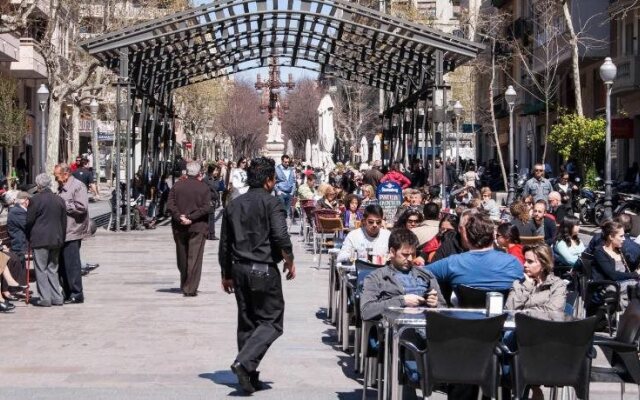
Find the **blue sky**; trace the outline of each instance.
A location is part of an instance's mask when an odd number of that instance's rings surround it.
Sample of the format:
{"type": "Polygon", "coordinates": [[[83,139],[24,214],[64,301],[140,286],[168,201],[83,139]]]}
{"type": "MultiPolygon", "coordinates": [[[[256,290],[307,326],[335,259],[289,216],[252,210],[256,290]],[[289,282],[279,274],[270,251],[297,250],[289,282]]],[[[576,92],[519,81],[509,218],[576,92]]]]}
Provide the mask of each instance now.
{"type": "MultiPolygon", "coordinates": [[[[288,74],[291,73],[294,80],[299,80],[305,78],[317,79],[317,73],[307,70],[299,68],[294,68],[283,66],[281,69],[281,79],[285,82],[288,78],[288,74]]],[[[238,79],[251,81],[255,81],[258,73],[263,77],[267,76],[267,68],[260,68],[249,71],[242,72],[235,74],[235,78],[238,79]]],[[[193,0],[193,2],[196,6],[211,3],[211,0],[193,0]]]]}

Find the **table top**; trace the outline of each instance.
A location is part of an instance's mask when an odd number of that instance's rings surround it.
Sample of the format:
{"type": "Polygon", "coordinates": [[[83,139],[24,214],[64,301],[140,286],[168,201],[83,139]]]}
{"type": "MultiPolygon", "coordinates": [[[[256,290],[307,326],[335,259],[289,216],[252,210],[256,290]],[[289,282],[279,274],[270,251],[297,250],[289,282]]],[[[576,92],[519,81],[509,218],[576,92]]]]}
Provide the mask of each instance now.
{"type": "MultiPolygon", "coordinates": [[[[385,326],[398,327],[403,326],[426,327],[426,318],[425,311],[429,311],[438,312],[452,317],[464,319],[477,319],[486,318],[486,309],[437,308],[413,307],[388,307],[383,314],[382,321],[385,326]]],[[[523,311],[503,310],[508,316],[503,327],[507,330],[511,330],[515,329],[515,314],[520,313],[524,313],[536,318],[562,322],[567,321],[574,321],[579,319],[571,315],[568,315],[562,312],[550,312],[529,310],[523,311]]]]}
{"type": "Polygon", "coordinates": [[[341,272],[346,273],[352,272],[356,272],[355,264],[345,264],[340,263],[337,265],[337,269],[341,272]]]}

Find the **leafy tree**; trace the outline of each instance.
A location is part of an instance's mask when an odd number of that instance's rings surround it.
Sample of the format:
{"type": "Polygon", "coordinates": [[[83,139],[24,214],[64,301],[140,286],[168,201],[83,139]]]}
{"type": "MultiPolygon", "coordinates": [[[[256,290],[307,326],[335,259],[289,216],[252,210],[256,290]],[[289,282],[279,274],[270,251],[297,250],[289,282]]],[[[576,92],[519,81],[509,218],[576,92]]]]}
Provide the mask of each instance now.
{"type": "MultiPolygon", "coordinates": [[[[26,117],[27,118],[26,110],[18,105],[16,94],[17,82],[15,79],[0,74],[0,146],[7,148],[7,162],[11,170],[13,164],[11,148],[20,144],[24,137],[27,131],[26,117]]],[[[12,171],[8,171],[10,176],[12,171]]]]}
{"type": "Polygon", "coordinates": [[[566,159],[574,157],[585,171],[594,164],[598,155],[601,150],[605,140],[606,121],[601,118],[594,119],[582,116],[576,113],[568,113],[560,116],[558,122],[551,130],[549,137],[549,141],[553,143],[559,154],[566,159]]]}

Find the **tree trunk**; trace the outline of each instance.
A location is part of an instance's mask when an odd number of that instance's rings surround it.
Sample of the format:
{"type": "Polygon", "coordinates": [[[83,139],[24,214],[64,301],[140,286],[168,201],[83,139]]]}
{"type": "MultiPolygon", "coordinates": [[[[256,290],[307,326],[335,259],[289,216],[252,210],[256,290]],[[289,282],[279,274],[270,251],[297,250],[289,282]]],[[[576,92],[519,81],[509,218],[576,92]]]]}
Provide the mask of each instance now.
{"type": "Polygon", "coordinates": [[[550,116],[549,103],[547,100],[545,103],[545,116],[544,145],[542,159],[541,161],[543,165],[546,161],[546,156],[548,148],[548,136],[549,130],[550,116]]]}
{"type": "Polygon", "coordinates": [[[72,105],[71,136],[71,140],[70,147],[68,144],[66,148],[69,148],[67,163],[71,163],[80,153],[80,111],[79,104],[73,100],[72,105]]]}
{"type": "Polygon", "coordinates": [[[569,1],[565,0],[562,6],[563,10],[563,14],[569,35],[569,43],[571,47],[571,64],[574,87],[575,105],[575,111],[578,116],[583,116],[583,111],[581,91],[580,78],[579,53],[578,50],[578,39],[573,24],[569,7],[569,1]]]}
{"type": "Polygon", "coordinates": [[[501,170],[503,176],[504,188],[507,189],[508,187],[508,181],[501,149],[499,140],[499,136],[497,130],[497,123],[495,115],[494,106],[494,94],[493,87],[495,80],[496,67],[495,62],[495,48],[496,42],[494,38],[492,41],[492,48],[491,61],[492,65],[491,70],[491,81],[489,87],[489,106],[491,115],[491,119],[495,142],[497,149],[498,158],[501,170]]]}
{"type": "MultiPolygon", "coordinates": [[[[8,185],[10,189],[15,189],[14,181],[13,183],[12,180],[14,168],[13,165],[13,147],[11,146],[7,146],[6,151],[6,159],[8,167],[7,175],[7,182],[10,184],[8,185]]],[[[18,182],[21,184],[25,184],[27,182],[18,182]]],[[[26,179],[26,174],[25,177],[26,179]]]]}
{"type": "Polygon", "coordinates": [[[52,95],[50,98],[48,118],[47,129],[47,135],[46,164],[45,173],[53,174],[54,167],[59,161],[59,147],[61,114],[62,98],[55,99],[52,95]]]}

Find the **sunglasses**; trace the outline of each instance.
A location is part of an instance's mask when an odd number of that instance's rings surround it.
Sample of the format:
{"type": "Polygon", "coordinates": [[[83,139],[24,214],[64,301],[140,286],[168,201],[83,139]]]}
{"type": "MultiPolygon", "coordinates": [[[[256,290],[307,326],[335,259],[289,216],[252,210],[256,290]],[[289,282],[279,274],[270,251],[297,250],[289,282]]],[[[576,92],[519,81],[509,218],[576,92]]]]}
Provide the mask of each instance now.
{"type": "Polygon", "coordinates": [[[408,219],[407,222],[410,223],[418,223],[419,221],[419,219],[408,219]]]}
{"type": "Polygon", "coordinates": [[[541,169],[535,169],[534,172],[542,172],[545,170],[541,169]]]}

